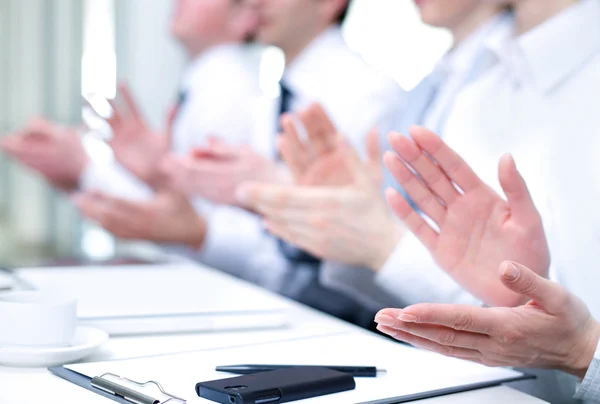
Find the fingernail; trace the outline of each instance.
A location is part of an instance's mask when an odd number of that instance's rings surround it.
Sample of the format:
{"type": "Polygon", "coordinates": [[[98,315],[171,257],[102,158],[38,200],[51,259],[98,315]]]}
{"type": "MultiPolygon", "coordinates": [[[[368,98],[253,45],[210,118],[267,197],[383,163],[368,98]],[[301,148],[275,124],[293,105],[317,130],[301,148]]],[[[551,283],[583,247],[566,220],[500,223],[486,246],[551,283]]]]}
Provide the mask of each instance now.
{"type": "Polygon", "coordinates": [[[388,326],[394,326],[396,322],[394,318],[388,315],[384,314],[376,315],[375,322],[381,325],[388,326]]]}
{"type": "Polygon", "coordinates": [[[508,281],[514,281],[519,275],[519,270],[514,264],[509,262],[505,264],[504,269],[502,273],[503,278],[508,281]]]}
{"type": "Polygon", "coordinates": [[[415,316],[410,314],[402,314],[398,316],[398,320],[409,323],[414,323],[418,322],[419,318],[415,316]]]}

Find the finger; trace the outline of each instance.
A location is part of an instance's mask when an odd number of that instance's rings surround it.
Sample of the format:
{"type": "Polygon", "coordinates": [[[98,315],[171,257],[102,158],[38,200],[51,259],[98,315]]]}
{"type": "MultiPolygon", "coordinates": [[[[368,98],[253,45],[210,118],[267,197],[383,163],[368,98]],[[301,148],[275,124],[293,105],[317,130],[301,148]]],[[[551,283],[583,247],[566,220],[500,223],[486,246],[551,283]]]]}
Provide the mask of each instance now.
{"type": "Polygon", "coordinates": [[[559,314],[571,309],[567,303],[571,300],[570,295],[563,287],[558,284],[541,277],[525,266],[517,263],[507,261],[500,264],[501,278],[504,285],[509,289],[514,292],[532,299],[539,306],[550,313],[559,314]]]}
{"type": "Polygon", "coordinates": [[[408,169],[404,163],[395,155],[391,152],[386,152],[384,159],[385,164],[392,175],[420,210],[432,219],[440,228],[445,220],[447,212],[446,207],[441,204],[439,199],[434,195],[428,187],[424,185],[418,177],[408,169]]]}
{"type": "Polygon", "coordinates": [[[464,348],[442,345],[424,338],[419,337],[409,333],[382,325],[378,325],[377,329],[383,333],[390,336],[395,339],[405,342],[413,346],[441,354],[445,356],[474,361],[479,363],[481,356],[482,356],[480,352],[473,349],[464,348]]]}
{"type": "Polygon", "coordinates": [[[169,110],[167,115],[167,119],[166,134],[169,146],[173,145],[173,133],[175,124],[179,113],[179,109],[178,106],[172,106],[169,110]]]}
{"type": "Polygon", "coordinates": [[[516,220],[520,223],[536,223],[540,221],[540,216],[533,201],[525,181],[517,169],[514,159],[511,155],[505,155],[500,159],[499,170],[499,180],[507,199],[512,212],[516,220]]]}
{"type": "Polygon", "coordinates": [[[278,140],[279,149],[282,158],[287,164],[297,178],[305,172],[309,164],[309,154],[306,147],[300,139],[300,138],[293,120],[289,115],[282,116],[281,123],[283,133],[278,140]]]}
{"type": "Polygon", "coordinates": [[[299,116],[305,127],[311,143],[314,153],[318,156],[325,155],[333,150],[336,142],[337,134],[337,130],[320,104],[315,103],[305,110],[304,113],[300,113],[299,116]]]}
{"type": "Polygon", "coordinates": [[[452,328],[456,330],[482,334],[491,335],[503,326],[505,322],[505,313],[493,309],[464,305],[438,304],[431,304],[427,303],[414,305],[401,310],[395,309],[384,309],[379,314],[392,316],[400,321],[434,325],[452,328]]]}
{"type": "Polygon", "coordinates": [[[461,331],[448,327],[437,325],[413,323],[397,320],[395,324],[391,327],[405,332],[434,342],[441,345],[462,348],[467,348],[477,350],[484,350],[488,345],[491,338],[487,335],[477,333],[461,331]]]}
{"type": "Polygon", "coordinates": [[[382,153],[379,136],[380,134],[378,129],[374,127],[367,136],[367,142],[366,146],[368,159],[368,163],[374,178],[378,184],[381,184],[383,177],[382,157],[382,153]]]}
{"type": "Polygon", "coordinates": [[[118,89],[117,93],[124,99],[125,105],[127,109],[128,115],[136,119],[141,119],[142,117],[132,94],[127,85],[123,83],[118,84],[118,89]]]}
{"type": "Polygon", "coordinates": [[[113,130],[113,132],[118,132],[114,130],[119,126],[122,121],[122,117],[123,118],[115,100],[111,98],[108,102],[111,108],[112,112],[109,118],[106,119],[106,121],[113,130]]]}
{"type": "Polygon", "coordinates": [[[229,160],[234,159],[240,157],[242,148],[239,146],[232,146],[228,145],[223,142],[219,141],[212,141],[208,146],[200,147],[196,147],[192,152],[193,156],[198,159],[208,158],[229,160]]]}
{"type": "Polygon", "coordinates": [[[452,204],[460,195],[449,179],[431,159],[423,153],[423,151],[410,139],[397,133],[390,133],[388,137],[390,145],[398,154],[416,173],[419,177],[436,196],[443,200],[446,205],[452,204]]]}
{"type": "Polygon", "coordinates": [[[317,206],[325,201],[337,200],[341,199],[346,195],[337,188],[315,187],[287,186],[248,182],[239,186],[236,191],[236,197],[241,204],[251,207],[263,206],[269,209],[300,208],[310,208],[317,206]]]}
{"type": "Polygon", "coordinates": [[[420,148],[429,154],[435,161],[446,175],[464,191],[468,192],[482,185],[482,182],[479,178],[460,156],[449,147],[434,133],[422,127],[414,126],[410,128],[410,134],[412,138],[420,148]]]}
{"type": "Polygon", "coordinates": [[[401,219],[408,228],[432,254],[437,247],[438,235],[436,232],[410,205],[397,191],[389,187],[386,191],[386,199],[389,205],[395,213],[397,217],[401,219]]]}

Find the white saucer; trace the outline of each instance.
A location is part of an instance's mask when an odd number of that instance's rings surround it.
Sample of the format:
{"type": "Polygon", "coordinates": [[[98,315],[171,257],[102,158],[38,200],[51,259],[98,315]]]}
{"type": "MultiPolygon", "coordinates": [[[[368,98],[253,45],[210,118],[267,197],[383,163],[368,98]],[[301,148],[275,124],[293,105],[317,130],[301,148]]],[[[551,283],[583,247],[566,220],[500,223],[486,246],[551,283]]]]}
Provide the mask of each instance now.
{"type": "Polygon", "coordinates": [[[78,326],[73,341],[69,347],[55,348],[43,348],[8,346],[0,346],[0,365],[16,367],[46,367],[57,366],[77,361],[91,354],[105,342],[109,339],[108,333],[94,328],[78,326]]]}

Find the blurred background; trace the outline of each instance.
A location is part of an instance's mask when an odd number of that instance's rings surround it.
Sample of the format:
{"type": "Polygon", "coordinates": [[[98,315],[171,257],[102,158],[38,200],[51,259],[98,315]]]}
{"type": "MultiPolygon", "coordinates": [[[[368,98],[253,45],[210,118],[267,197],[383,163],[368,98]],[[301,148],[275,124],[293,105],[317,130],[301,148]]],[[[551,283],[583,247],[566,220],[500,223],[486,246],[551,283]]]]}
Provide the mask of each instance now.
{"type": "MultiPolygon", "coordinates": [[[[117,81],[125,81],[130,85],[147,119],[153,125],[159,128],[176,96],[181,73],[186,61],[182,51],[170,37],[168,28],[173,2],[169,0],[25,0],[0,0],[0,137],[22,127],[29,118],[39,115],[67,124],[77,124],[82,120],[84,95],[94,93],[114,98],[117,81]]],[[[9,162],[5,156],[0,153],[0,265],[30,265],[58,257],[86,257],[101,260],[126,251],[150,252],[145,245],[116,243],[111,236],[89,223],[82,221],[67,199],[25,169],[9,162]]],[[[394,78],[406,90],[410,90],[428,73],[450,45],[450,37],[446,32],[423,26],[411,0],[355,0],[349,17],[343,29],[348,43],[370,63],[394,78]]],[[[281,74],[283,58],[278,49],[265,49],[261,51],[261,87],[268,95],[281,74]]],[[[105,160],[112,158],[110,149],[98,140],[86,139],[86,147],[92,159],[105,160]]]]}

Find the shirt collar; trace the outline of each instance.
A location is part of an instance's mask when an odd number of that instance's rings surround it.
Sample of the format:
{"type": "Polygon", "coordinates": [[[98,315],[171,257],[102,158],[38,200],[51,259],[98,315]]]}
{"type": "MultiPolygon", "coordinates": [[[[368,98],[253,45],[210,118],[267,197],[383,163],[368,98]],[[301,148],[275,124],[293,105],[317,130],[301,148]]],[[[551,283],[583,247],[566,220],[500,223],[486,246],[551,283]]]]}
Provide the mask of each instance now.
{"type": "Polygon", "coordinates": [[[565,81],[600,50],[600,3],[596,0],[582,0],[544,23],[515,39],[513,26],[504,30],[490,40],[488,44],[490,49],[495,53],[501,64],[505,65],[516,80],[525,80],[530,79],[535,86],[543,92],[549,92],[565,81]]]}
{"type": "Polygon", "coordinates": [[[313,40],[285,70],[281,81],[295,94],[302,89],[311,88],[316,77],[322,77],[323,66],[324,62],[330,58],[331,53],[342,46],[346,46],[340,26],[334,26],[325,31],[313,40]]]}
{"type": "Polygon", "coordinates": [[[231,43],[229,44],[217,45],[206,50],[192,61],[188,66],[184,73],[181,85],[184,91],[191,88],[198,77],[203,75],[204,70],[207,65],[212,63],[216,60],[232,63],[242,55],[245,51],[246,46],[238,43],[231,43]]]}
{"type": "Polygon", "coordinates": [[[446,76],[453,74],[467,74],[472,69],[486,44],[486,40],[500,27],[509,24],[511,18],[509,13],[503,13],[492,18],[486,23],[470,35],[456,47],[449,51],[436,65],[434,70],[434,74],[442,74],[446,76]]]}

